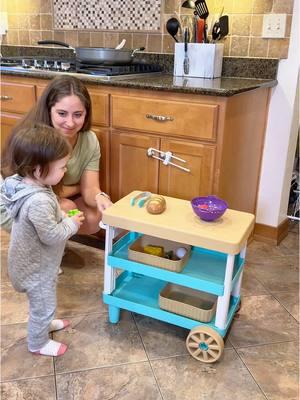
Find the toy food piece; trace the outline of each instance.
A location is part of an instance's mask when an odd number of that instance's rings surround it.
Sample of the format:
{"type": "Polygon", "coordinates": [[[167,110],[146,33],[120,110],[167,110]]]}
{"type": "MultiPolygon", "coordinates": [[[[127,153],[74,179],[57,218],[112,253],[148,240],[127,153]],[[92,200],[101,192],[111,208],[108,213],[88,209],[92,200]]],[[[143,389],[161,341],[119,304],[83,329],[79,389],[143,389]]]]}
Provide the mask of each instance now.
{"type": "Polygon", "coordinates": [[[187,253],[187,249],[183,247],[178,247],[175,252],[176,256],[180,259],[182,259],[185,255],[187,253]]]}
{"type": "Polygon", "coordinates": [[[198,204],[198,208],[203,209],[207,209],[210,207],[206,204],[200,204],[199,206],[198,204]]]}
{"type": "Polygon", "coordinates": [[[146,245],[143,250],[144,250],[145,253],[161,257],[165,256],[164,255],[164,247],[160,246],[150,245],[146,245]]]}
{"type": "Polygon", "coordinates": [[[166,208],[166,202],[163,196],[159,195],[153,195],[149,200],[147,203],[146,207],[147,211],[151,214],[160,214],[164,212],[166,208]]]}
{"type": "Polygon", "coordinates": [[[178,261],[179,259],[179,257],[175,255],[174,256],[174,252],[175,251],[171,250],[170,251],[165,253],[164,258],[174,261],[178,261]]]}
{"type": "Polygon", "coordinates": [[[71,209],[73,210],[69,210],[67,214],[70,218],[71,217],[81,212],[79,211],[81,210],[75,209],[71,209]]]}

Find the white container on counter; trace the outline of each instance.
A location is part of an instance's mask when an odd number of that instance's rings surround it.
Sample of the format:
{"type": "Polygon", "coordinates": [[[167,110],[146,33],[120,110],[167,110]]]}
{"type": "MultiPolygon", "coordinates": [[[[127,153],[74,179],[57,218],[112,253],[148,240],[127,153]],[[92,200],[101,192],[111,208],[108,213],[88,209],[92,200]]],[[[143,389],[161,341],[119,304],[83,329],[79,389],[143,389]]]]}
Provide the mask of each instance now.
{"type": "Polygon", "coordinates": [[[185,75],[183,66],[185,54],[184,49],[184,43],[176,43],[175,46],[174,69],[174,75],[177,76],[196,77],[205,78],[217,78],[221,77],[224,44],[214,44],[210,43],[206,44],[202,43],[188,43],[187,50],[187,54],[189,61],[189,73],[185,75]]]}

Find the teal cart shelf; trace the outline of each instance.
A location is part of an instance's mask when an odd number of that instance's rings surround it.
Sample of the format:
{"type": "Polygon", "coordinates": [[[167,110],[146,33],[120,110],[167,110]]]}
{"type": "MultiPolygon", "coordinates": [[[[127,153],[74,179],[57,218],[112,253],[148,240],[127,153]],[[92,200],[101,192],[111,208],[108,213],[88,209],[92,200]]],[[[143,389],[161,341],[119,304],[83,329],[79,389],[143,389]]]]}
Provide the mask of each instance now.
{"type": "MultiPolygon", "coordinates": [[[[177,284],[210,293],[219,296],[224,294],[224,283],[227,255],[222,253],[196,247],[192,247],[191,255],[182,272],[178,273],[129,260],[128,257],[128,248],[138,237],[139,233],[130,232],[113,245],[113,249],[107,260],[112,268],[118,268],[144,275],[168,282],[177,284]]],[[[232,288],[238,280],[244,264],[244,260],[236,255],[233,273],[232,288]]]]}
{"type": "Polygon", "coordinates": [[[240,299],[239,297],[231,297],[226,327],[222,330],[215,327],[215,321],[214,317],[210,323],[203,323],[160,309],[158,300],[161,290],[166,286],[166,282],[158,279],[152,278],[142,275],[125,271],[117,278],[116,287],[112,294],[108,295],[104,294],[103,297],[104,302],[110,306],[110,322],[117,323],[119,319],[119,309],[125,309],[129,311],[134,312],[163,321],[188,329],[193,329],[194,327],[204,325],[209,326],[215,330],[223,337],[224,337],[238,307],[240,299]]]}

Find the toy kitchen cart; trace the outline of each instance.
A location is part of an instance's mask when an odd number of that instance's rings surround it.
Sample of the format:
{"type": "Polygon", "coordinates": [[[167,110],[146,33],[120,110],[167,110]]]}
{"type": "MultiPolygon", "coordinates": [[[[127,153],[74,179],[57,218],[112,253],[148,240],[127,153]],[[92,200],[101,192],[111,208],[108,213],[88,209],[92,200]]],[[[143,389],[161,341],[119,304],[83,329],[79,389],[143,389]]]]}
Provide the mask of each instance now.
{"type": "Polygon", "coordinates": [[[187,349],[194,358],[206,363],[212,363],[218,360],[223,353],[224,345],[223,338],[226,334],[240,303],[240,292],[247,240],[253,228],[254,215],[228,209],[220,219],[213,222],[206,222],[199,219],[193,212],[190,202],[165,196],[167,208],[164,213],[157,215],[148,214],[145,207],[131,206],[131,199],[141,192],[134,191],[104,211],[101,226],[106,228],[105,270],[103,300],[109,307],[109,319],[111,323],[118,323],[121,308],[189,329],[186,344],[187,349]],[[157,238],[166,239],[191,246],[190,256],[181,272],[175,272],[128,259],[128,249],[142,234],[157,238]],[[217,300],[216,313],[211,322],[205,323],[160,308],[159,303],[160,292],[169,284],[174,284],[215,295],[217,300]],[[129,231],[113,244],[113,239],[120,229],[129,231]],[[117,269],[122,271],[118,276],[117,269]]]}

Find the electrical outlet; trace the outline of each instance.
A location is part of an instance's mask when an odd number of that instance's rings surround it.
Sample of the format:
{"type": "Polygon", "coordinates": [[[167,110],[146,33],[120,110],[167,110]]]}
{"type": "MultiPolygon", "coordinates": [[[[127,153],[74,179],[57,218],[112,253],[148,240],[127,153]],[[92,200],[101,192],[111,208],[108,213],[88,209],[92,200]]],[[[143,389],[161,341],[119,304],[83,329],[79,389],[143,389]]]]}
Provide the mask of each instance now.
{"type": "Polygon", "coordinates": [[[286,24],[286,14],[265,14],[263,18],[263,24],[262,37],[265,38],[284,38],[285,36],[286,24]]]}

